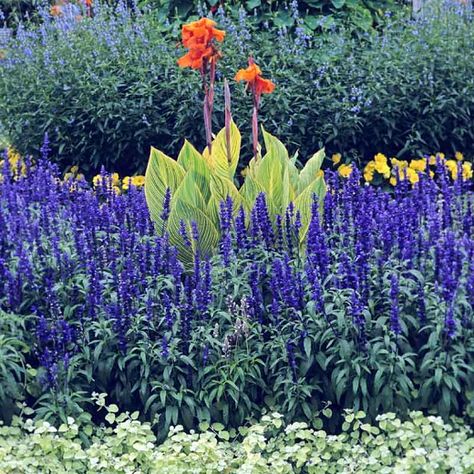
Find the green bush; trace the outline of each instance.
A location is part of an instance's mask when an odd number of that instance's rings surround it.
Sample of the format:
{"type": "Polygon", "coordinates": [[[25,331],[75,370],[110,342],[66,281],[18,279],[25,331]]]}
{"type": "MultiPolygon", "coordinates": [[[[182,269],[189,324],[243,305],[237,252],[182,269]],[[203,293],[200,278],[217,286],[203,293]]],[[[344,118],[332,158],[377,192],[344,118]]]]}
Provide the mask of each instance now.
{"type": "Polygon", "coordinates": [[[346,412],[342,433],[334,435],[321,430],[322,418],[331,416],[330,407],[315,415],[312,424],[297,422],[286,426],[278,413],[267,414],[257,423],[227,432],[221,424],[201,425],[199,432],[185,433],[180,425],[172,428],[166,441],[158,446],[150,424],[139,422],[139,412],[118,414],[119,408],[115,405],[105,406],[105,394],[94,396],[99,405],[107,410],[104,423],[99,426],[78,423],[71,417],[57,428],[46,421],[34,422],[30,419],[16,418],[12,426],[0,426],[0,470],[3,474],[42,473],[63,473],[73,474],[99,472],[111,474],[142,473],[237,473],[241,474],[274,473],[337,473],[360,472],[403,473],[440,472],[466,473],[474,471],[474,439],[472,431],[461,419],[452,419],[449,424],[437,417],[426,417],[420,412],[411,412],[407,420],[402,421],[392,413],[380,415],[375,424],[364,423],[364,412],[346,412]]]}
{"type": "MultiPolygon", "coordinates": [[[[445,9],[433,18],[414,23],[407,19],[393,19],[383,33],[368,33],[360,40],[344,29],[307,38],[305,31],[286,33],[281,29],[258,29],[251,18],[230,19],[218,13],[219,25],[227,31],[216,91],[215,129],[223,125],[222,77],[232,78],[238,68],[243,67],[249,54],[253,54],[263,69],[277,84],[276,92],[265,98],[261,115],[266,129],[306,156],[325,144],[329,153],[342,152],[369,159],[378,151],[403,156],[411,152],[460,151],[468,152],[474,147],[474,127],[470,118],[474,113],[474,64],[469,58],[474,45],[474,31],[466,17],[445,9]]],[[[124,172],[143,171],[151,144],[175,156],[185,137],[198,146],[203,145],[202,102],[198,73],[177,69],[176,58],[183,52],[176,46],[179,36],[178,29],[158,22],[152,14],[136,15],[121,8],[113,15],[106,8],[97,6],[95,19],[81,21],[61,19],[31,31],[20,31],[0,69],[0,120],[9,139],[22,153],[38,151],[47,131],[57,159],[63,167],[77,163],[87,171],[99,169],[101,164],[124,172]]],[[[249,137],[251,104],[240,85],[233,85],[233,114],[245,137],[249,137]]]]}
{"type": "Polygon", "coordinates": [[[41,3],[39,0],[0,0],[0,26],[16,27],[21,21],[38,20],[37,10],[41,3]]]}
{"type": "Polygon", "coordinates": [[[404,4],[403,0],[321,0],[317,1],[311,0],[251,0],[244,2],[237,0],[228,1],[224,3],[217,0],[142,0],[139,4],[143,6],[150,6],[157,10],[164,16],[175,16],[184,19],[198,10],[202,13],[215,12],[221,4],[228,10],[237,15],[240,9],[253,15],[260,24],[268,22],[278,27],[290,28],[299,25],[294,12],[297,11],[303,25],[310,30],[320,30],[324,24],[328,26],[344,23],[358,30],[366,31],[382,23],[384,19],[384,12],[388,10],[397,10],[404,4]]]}

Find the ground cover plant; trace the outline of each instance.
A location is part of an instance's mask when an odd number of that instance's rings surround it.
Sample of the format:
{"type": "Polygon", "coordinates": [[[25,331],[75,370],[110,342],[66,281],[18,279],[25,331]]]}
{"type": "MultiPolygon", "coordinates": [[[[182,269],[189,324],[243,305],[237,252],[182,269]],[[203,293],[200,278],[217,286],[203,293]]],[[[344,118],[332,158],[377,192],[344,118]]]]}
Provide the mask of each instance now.
{"type": "Polygon", "coordinates": [[[401,181],[394,194],[359,184],[360,174],[355,169],[347,180],[329,172],[323,217],[314,204],[306,248],[299,247],[300,218],[293,206],[271,221],[263,193],[249,215],[242,210],[233,218],[229,199],[220,207],[220,243],[214,255],[200,253],[198,226],[182,233],[183,242],[194,250],[193,268],[185,270],[167,236],[157,234],[148,213],[143,191],[133,186],[119,196],[114,189],[114,177],[103,174],[94,190],[83,180],[62,180],[53,166],[44,162],[34,167],[18,162],[13,171],[5,158],[0,193],[0,298],[3,341],[2,406],[11,409],[2,415],[10,419],[17,399],[36,404],[37,415],[54,423],[70,415],[89,420],[87,399],[92,391],[104,392],[124,410],[139,410],[144,418],[157,420],[155,428],[162,438],[171,424],[181,423],[189,430],[201,422],[219,422],[235,428],[266,408],[283,413],[288,421],[310,418],[330,402],[335,414],[326,428],[337,429],[343,408],[363,409],[372,420],[383,411],[427,410],[445,416],[472,411],[473,371],[473,301],[474,293],[472,181],[452,181],[442,165],[435,180],[422,173],[417,184],[401,181]]]}
{"type": "MultiPolygon", "coordinates": [[[[221,73],[216,79],[214,129],[223,128],[223,77],[231,78],[242,65],[242,58],[251,53],[278,87],[262,105],[262,123],[269,132],[277,136],[289,147],[291,154],[299,148],[301,157],[309,157],[325,144],[329,155],[339,152],[352,158],[370,159],[379,151],[407,159],[415,150],[423,153],[464,151],[468,155],[473,146],[472,114],[473,80],[472,62],[468,59],[473,48],[473,31],[470,18],[452,3],[432,17],[414,21],[394,16],[383,31],[370,33],[358,39],[342,28],[310,36],[303,30],[286,32],[277,28],[258,28],[245,12],[240,18],[229,17],[219,10],[215,15],[219,28],[228,31],[222,48],[221,73]]],[[[54,152],[51,157],[64,168],[76,163],[88,174],[99,171],[101,164],[111,170],[126,173],[143,173],[150,146],[155,146],[175,157],[185,137],[201,151],[205,145],[198,88],[199,78],[190,72],[176,69],[175,62],[183,52],[175,47],[179,30],[165,24],[151,13],[138,14],[119,5],[115,12],[97,3],[94,18],[77,20],[78,11],[66,9],[61,16],[51,17],[46,11],[44,22],[37,29],[21,28],[0,62],[0,120],[11,143],[22,153],[39,153],[45,131],[49,133],[54,152]]],[[[248,98],[242,93],[243,87],[232,82],[234,116],[245,137],[250,137],[248,98]]],[[[246,140],[247,152],[251,154],[251,142],[246,140]]]]}
{"type": "Polygon", "coordinates": [[[320,429],[322,418],[331,417],[331,409],[313,418],[312,426],[302,422],[286,424],[281,414],[275,413],[264,415],[258,423],[228,431],[220,424],[202,424],[197,432],[185,433],[182,426],[173,427],[167,440],[158,446],[150,423],[138,421],[138,413],[118,413],[117,405],[107,405],[104,394],[94,394],[93,400],[108,412],[106,422],[100,426],[88,425],[84,427],[69,418],[57,428],[46,421],[33,422],[24,415],[16,419],[11,427],[0,426],[0,468],[4,474],[26,474],[34,471],[46,474],[66,471],[70,474],[105,472],[112,474],[123,474],[131,472],[175,474],[184,473],[208,473],[264,474],[273,472],[283,474],[310,473],[371,472],[393,473],[449,472],[458,473],[472,472],[474,465],[474,440],[471,430],[458,419],[451,419],[448,424],[439,417],[424,417],[421,412],[411,412],[407,420],[402,421],[392,413],[378,416],[376,424],[363,423],[364,413],[347,411],[344,416],[344,427],[341,434],[331,435],[320,429]],[[78,434],[88,428],[92,439],[86,444],[78,434]]]}

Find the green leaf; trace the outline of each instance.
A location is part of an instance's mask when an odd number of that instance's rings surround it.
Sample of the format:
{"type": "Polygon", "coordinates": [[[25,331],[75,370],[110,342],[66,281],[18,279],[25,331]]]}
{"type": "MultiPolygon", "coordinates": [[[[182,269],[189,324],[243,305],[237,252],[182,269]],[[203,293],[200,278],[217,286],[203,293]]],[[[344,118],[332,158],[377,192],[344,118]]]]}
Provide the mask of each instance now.
{"type": "Polygon", "coordinates": [[[220,177],[229,179],[233,181],[240,155],[241,139],[240,133],[235,123],[231,120],[230,131],[230,147],[229,145],[230,157],[228,151],[226,137],[226,132],[225,127],[220,131],[212,143],[212,152],[209,156],[209,150],[206,148],[203,153],[204,158],[207,159],[212,171],[220,177]]]}
{"type": "Polygon", "coordinates": [[[211,170],[207,161],[186,139],[178,157],[177,162],[186,172],[192,172],[192,176],[205,201],[208,202],[211,196],[210,189],[211,170]]]}
{"type": "Polygon", "coordinates": [[[321,149],[312,156],[307,162],[304,167],[301,171],[299,175],[298,188],[298,192],[300,193],[319,177],[319,171],[321,170],[321,166],[325,157],[325,153],[324,149],[321,149]]]}
{"type": "Polygon", "coordinates": [[[185,176],[185,171],[178,163],[160,151],[152,147],[148,164],[145,176],[145,194],[147,203],[150,213],[152,219],[161,231],[163,224],[161,216],[163,208],[163,202],[167,187],[171,190],[172,196],[178,188],[185,176]]]}
{"type": "Polygon", "coordinates": [[[253,206],[255,202],[256,197],[261,193],[265,191],[264,187],[258,182],[249,174],[247,174],[244,182],[242,186],[239,191],[241,196],[244,200],[244,205],[246,204],[248,206],[245,210],[250,211],[253,206]]]}
{"type": "Polygon", "coordinates": [[[311,218],[311,212],[313,200],[313,196],[316,195],[321,207],[326,191],[326,185],[323,177],[321,176],[308,185],[298,196],[295,201],[295,207],[300,211],[301,215],[302,227],[300,233],[300,240],[303,241],[306,236],[311,218]]]}

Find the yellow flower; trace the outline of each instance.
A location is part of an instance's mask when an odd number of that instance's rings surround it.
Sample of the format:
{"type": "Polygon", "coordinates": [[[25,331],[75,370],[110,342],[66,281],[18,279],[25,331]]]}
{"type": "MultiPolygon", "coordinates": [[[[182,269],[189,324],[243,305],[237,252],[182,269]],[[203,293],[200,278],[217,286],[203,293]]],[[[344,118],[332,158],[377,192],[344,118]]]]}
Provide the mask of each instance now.
{"type": "Polygon", "coordinates": [[[468,162],[464,162],[462,168],[462,176],[464,180],[472,179],[473,177],[472,163],[468,162]]]}
{"type": "Polygon", "coordinates": [[[408,166],[408,162],[404,160],[399,160],[396,158],[391,158],[391,160],[392,166],[397,168],[401,170],[407,168],[408,166]]]}
{"type": "Polygon", "coordinates": [[[397,178],[393,176],[392,176],[389,181],[392,186],[396,186],[397,184],[397,178]]]}
{"type": "Polygon", "coordinates": [[[111,176],[112,180],[112,184],[116,186],[120,184],[120,178],[118,173],[113,173],[111,176]]]}
{"type": "Polygon", "coordinates": [[[144,186],[145,182],[145,176],[141,175],[136,176],[132,177],[132,184],[137,187],[141,187],[144,186]]]}
{"type": "Polygon", "coordinates": [[[411,161],[409,167],[414,170],[417,171],[424,172],[426,169],[427,165],[427,161],[424,159],[415,159],[411,161]]]}
{"type": "Polygon", "coordinates": [[[430,170],[429,173],[430,178],[433,179],[435,175],[435,174],[434,172],[430,170]]]}
{"type": "Polygon", "coordinates": [[[70,173],[74,174],[78,174],[76,173],[80,170],[79,169],[78,165],[75,165],[71,167],[70,172],[70,173]]]}
{"type": "Polygon", "coordinates": [[[338,168],[338,172],[340,175],[341,176],[345,178],[348,178],[352,172],[352,165],[349,165],[343,164],[338,168]]]}
{"type": "Polygon", "coordinates": [[[436,157],[434,155],[430,155],[429,159],[428,160],[429,165],[436,165],[437,163],[436,157]]]}
{"type": "Polygon", "coordinates": [[[132,178],[128,176],[127,176],[122,179],[122,190],[126,190],[125,191],[129,189],[132,183],[132,178]]]}
{"type": "Polygon", "coordinates": [[[370,182],[372,181],[374,176],[374,172],[376,164],[374,161],[369,161],[371,162],[368,162],[364,169],[364,178],[366,182],[370,182]]]}
{"type": "Polygon", "coordinates": [[[407,168],[406,172],[406,176],[410,183],[414,185],[415,184],[418,182],[419,182],[419,176],[417,172],[411,168],[407,168]]]}
{"type": "Polygon", "coordinates": [[[436,157],[443,161],[444,159],[445,161],[445,154],[440,152],[439,151],[436,155],[436,157]]]}
{"type": "Polygon", "coordinates": [[[342,155],[340,153],[336,153],[332,155],[331,159],[334,165],[335,165],[339,164],[342,158],[342,155]]]}
{"type": "Polygon", "coordinates": [[[455,153],[455,157],[457,161],[462,161],[463,159],[464,158],[462,153],[458,151],[455,153]]]}
{"type": "Polygon", "coordinates": [[[449,171],[451,174],[452,179],[455,180],[457,179],[458,171],[458,166],[456,161],[454,160],[447,160],[445,163],[446,167],[449,171]]]}
{"type": "Polygon", "coordinates": [[[95,175],[92,180],[94,188],[95,187],[97,187],[101,185],[102,183],[102,176],[100,175],[95,175]]]}

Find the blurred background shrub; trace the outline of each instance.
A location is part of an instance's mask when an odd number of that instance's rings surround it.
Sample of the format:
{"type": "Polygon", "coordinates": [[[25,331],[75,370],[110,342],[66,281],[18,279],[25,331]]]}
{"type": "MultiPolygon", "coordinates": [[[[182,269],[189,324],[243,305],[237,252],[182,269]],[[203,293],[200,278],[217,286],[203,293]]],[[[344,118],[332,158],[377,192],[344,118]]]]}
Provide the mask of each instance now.
{"type": "MultiPolygon", "coordinates": [[[[474,46],[474,32],[470,19],[451,6],[415,22],[404,14],[385,13],[385,27],[354,35],[351,27],[320,21],[317,35],[304,24],[299,5],[294,2],[287,8],[296,26],[289,28],[258,22],[241,7],[236,13],[219,8],[213,16],[227,33],[217,82],[215,128],[223,125],[222,102],[222,77],[232,78],[238,68],[245,66],[247,56],[253,54],[266,76],[277,82],[276,92],[264,99],[261,116],[265,127],[289,146],[291,152],[299,148],[302,161],[323,145],[329,153],[350,154],[356,161],[365,162],[379,151],[401,157],[414,153],[467,151],[474,147],[474,63],[469,59],[474,46]]],[[[199,147],[203,147],[202,98],[198,74],[177,68],[176,60],[183,51],[178,47],[179,23],[160,18],[159,11],[140,12],[120,4],[114,8],[96,4],[93,19],[84,18],[81,9],[70,4],[57,19],[42,11],[42,23],[34,28],[19,28],[0,65],[0,118],[6,138],[22,153],[38,152],[47,131],[55,158],[63,168],[77,163],[87,173],[95,172],[101,165],[124,173],[143,172],[151,144],[170,154],[175,154],[185,137],[199,147]]],[[[232,84],[234,116],[247,141],[250,135],[251,100],[240,85],[232,84]]]]}

